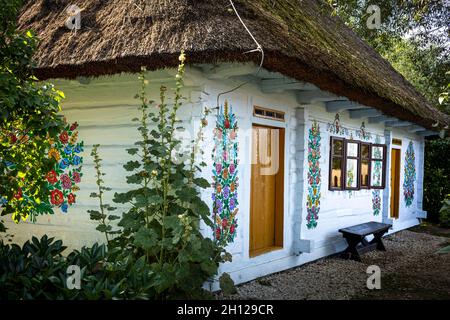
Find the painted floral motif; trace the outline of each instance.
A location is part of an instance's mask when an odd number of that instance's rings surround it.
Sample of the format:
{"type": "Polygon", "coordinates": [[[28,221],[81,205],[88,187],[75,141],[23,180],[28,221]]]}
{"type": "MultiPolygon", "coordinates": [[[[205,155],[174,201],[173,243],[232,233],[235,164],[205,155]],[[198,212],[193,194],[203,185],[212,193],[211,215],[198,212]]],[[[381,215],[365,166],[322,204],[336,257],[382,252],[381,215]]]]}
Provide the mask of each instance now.
{"type": "MultiPolygon", "coordinates": [[[[375,161],[374,163],[372,177],[371,176],[373,186],[381,186],[382,184],[382,161],[375,161]]],[[[377,147],[373,149],[373,158],[380,159],[382,156],[382,149],[377,147]]]]}
{"type": "Polygon", "coordinates": [[[306,218],[307,222],[307,228],[312,229],[317,227],[318,216],[320,208],[321,189],[321,172],[319,162],[321,156],[320,149],[321,143],[320,128],[318,123],[315,120],[314,122],[309,130],[308,147],[308,172],[307,176],[308,182],[308,191],[306,207],[307,209],[307,214],[306,218]]]}
{"type": "Polygon", "coordinates": [[[366,131],[365,124],[365,122],[362,122],[360,129],[356,130],[356,136],[360,139],[367,141],[372,139],[372,134],[366,131]]]}
{"type": "Polygon", "coordinates": [[[225,101],[224,107],[220,108],[214,131],[214,147],[212,155],[213,165],[213,185],[214,190],[212,195],[213,205],[214,231],[214,237],[217,242],[229,243],[234,241],[237,226],[238,200],[237,194],[238,184],[237,170],[238,162],[237,123],[236,118],[232,111],[232,108],[228,109],[228,103],[225,101]]]}
{"type": "Polygon", "coordinates": [[[76,201],[76,197],[75,192],[79,190],[77,184],[81,182],[81,167],[83,160],[80,154],[83,150],[84,142],[77,142],[78,136],[78,130],[77,132],[78,122],[71,124],[66,124],[65,128],[59,135],[57,141],[54,141],[48,153],[49,158],[52,158],[56,161],[53,169],[46,174],[46,183],[50,193],[49,199],[41,204],[39,208],[42,212],[46,212],[50,211],[52,207],[56,207],[60,208],[62,212],[67,213],[69,206],[73,205],[76,201]]]}
{"type": "MultiPolygon", "coordinates": [[[[59,134],[56,141],[51,141],[51,146],[47,154],[49,158],[54,160],[54,166],[44,177],[47,187],[50,192],[48,199],[42,200],[36,207],[36,211],[31,216],[31,221],[36,222],[36,214],[52,214],[54,206],[60,208],[62,212],[67,213],[68,207],[72,205],[76,202],[75,192],[80,189],[76,184],[81,182],[81,166],[84,159],[79,155],[83,150],[84,142],[77,143],[78,133],[76,130],[78,126],[76,122],[70,125],[66,123],[64,130],[59,134]]],[[[19,200],[32,201],[25,191],[19,188],[14,197],[19,200]]],[[[7,199],[3,197],[0,200],[0,206],[7,203],[7,199]]],[[[13,167],[14,163],[7,163],[8,167],[13,167]]]]}
{"type": "MultiPolygon", "coordinates": [[[[378,189],[376,189],[372,191],[372,206],[373,214],[374,216],[378,216],[380,214],[381,210],[381,191],[378,189]]],[[[374,173],[373,177],[376,181],[375,180],[375,185],[381,185],[381,176],[382,164],[379,162],[375,162],[374,169],[374,173]]],[[[374,151],[374,156],[378,157],[379,158],[381,156],[380,149],[376,148],[374,151]]],[[[381,144],[381,139],[377,134],[375,138],[375,143],[377,144],[381,144]]]]}
{"type": "Polygon", "coordinates": [[[404,181],[403,185],[404,193],[404,199],[407,207],[411,206],[414,199],[414,185],[416,178],[415,159],[415,155],[413,143],[410,141],[405,155],[404,174],[404,181]]]}
{"type": "Polygon", "coordinates": [[[349,134],[349,130],[341,125],[339,113],[336,113],[334,122],[332,123],[328,123],[327,128],[328,132],[333,133],[331,134],[347,135],[349,134]]]}
{"type": "Polygon", "coordinates": [[[378,216],[381,210],[381,201],[380,190],[378,189],[372,191],[372,204],[373,214],[374,216],[378,216]]]}

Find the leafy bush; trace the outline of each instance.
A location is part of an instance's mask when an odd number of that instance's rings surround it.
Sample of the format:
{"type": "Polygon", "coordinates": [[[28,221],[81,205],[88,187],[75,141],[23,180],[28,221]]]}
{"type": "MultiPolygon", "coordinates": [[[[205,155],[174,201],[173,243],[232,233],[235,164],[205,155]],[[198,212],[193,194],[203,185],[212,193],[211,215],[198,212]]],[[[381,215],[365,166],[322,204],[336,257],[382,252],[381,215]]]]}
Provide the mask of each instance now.
{"type": "Polygon", "coordinates": [[[450,138],[426,141],[425,153],[424,174],[424,208],[428,213],[428,220],[434,222],[438,222],[443,199],[450,193],[450,157],[446,156],[450,153],[450,138]]]}
{"type": "MultiPolygon", "coordinates": [[[[21,0],[2,1],[0,8],[0,22],[1,26],[0,37],[0,205],[2,209],[1,215],[11,215],[14,221],[26,220],[30,215],[33,219],[39,212],[38,208],[42,199],[47,199],[50,192],[45,186],[45,175],[54,166],[54,161],[48,159],[47,154],[51,138],[56,138],[58,132],[62,130],[64,125],[62,116],[58,114],[60,110],[60,100],[65,97],[62,92],[55,90],[52,84],[39,82],[32,74],[33,62],[32,58],[37,44],[37,39],[31,31],[20,32],[16,30],[16,16],[21,6],[21,0]]],[[[0,220],[0,231],[5,229],[0,220]]]]}
{"type": "MultiPolygon", "coordinates": [[[[142,89],[139,95],[141,118],[133,121],[140,121],[139,131],[142,139],[134,144],[138,147],[127,150],[130,155],[138,159],[127,162],[123,167],[130,173],[126,182],[137,187],[127,192],[114,195],[114,202],[131,205],[130,209],[120,217],[111,213],[117,209],[104,202],[104,193],[110,191],[104,184],[98,145],[94,146],[91,154],[94,159],[98,191],[90,195],[99,200],[99,210],[89,210],[90,218],[98,223],[97,230],[105,234],[106,245],[95,245],[70,252],[65,258],[62,253],[66,249],[61,242],[45,236],[39,240],[35,237],[22,246],[0,244],[0,299],[149,299],[208,298],[213,296],[202,288],[205,282],[214,278],[218,271],[219,262],[231,261],[231,255],[211,239],[204,237],[200,231],[200,224],[203,220],[208,226],[212,226],[209,208],[201,199],[200,190],[210,186],[205,179],[196,177],[204,163],[197,166],[194,160],[199,141],[192,141],[193,145],[184,160],[180,142],[175,135],[178,128],[177,111],[182,105],[181,89],[184,70],[184,54],[181,53],[174,94],[173,106],[169,107],[166,96],[167,89],[161,86],[160,103],[157,108],[145,96],[145,69],[141,74],[142,89]],[[72,265],[80,266],[81,289],[67,289],[67,268],[72,265]],[[119,229],[113,230],[113,221],[119,219],[119,229]]],[[[234,285],[229,275],[224,274],[219,281],[225,293],[234,291],[234,285]]],[[[201,130],[196,139],[202,139],[201,130]]]]}
{"type": "Polygon", "coordinates": [[[450,227],[450,193],[443,202],[443,206],[441,207],[440,212],[439,219],[442,226],[446,227],[450,227]]]}

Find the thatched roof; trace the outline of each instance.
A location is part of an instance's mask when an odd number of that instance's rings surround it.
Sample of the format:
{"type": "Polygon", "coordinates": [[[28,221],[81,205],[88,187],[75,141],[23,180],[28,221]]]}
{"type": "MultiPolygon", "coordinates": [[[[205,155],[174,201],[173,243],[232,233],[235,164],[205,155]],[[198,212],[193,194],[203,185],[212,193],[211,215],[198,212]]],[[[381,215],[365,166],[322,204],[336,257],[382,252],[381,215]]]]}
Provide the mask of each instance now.
{"type": "MultiPolygon", "coordinates": [[[[189,63],[206,63],[240,61],[252,61],[259,63],[259,53],[243,54],[243,52],[254,49],[255,45],[231,9],[228,0],[77,0],[34,0],[26,2],[18,20],[20,29],[33,29],[42,40],[36,56],[37,66],[36,74],[41,78],[73,78],[79,76],[93,76],[138,71],[143,64],[149,69],[177,66],[177,58],[181,49],[186,49],[189,63]],[[69,4],[75,4],[82,8],[82,28],[75,34],[64,26],[67,15],[65,9],[69,4]]],[[[296,79],[313,83],[320,88],[372,107],[403,120],[414,122],[431,129],[438,129],[450,124],[450,117],[438,111],[378,54],[364,42],[338,18],[331,16],[329,9],[319,0],[234,0],[237,8],[245,22],[265,51],[266,56],[264,67],[269,70],[279,72],[296,79]],[[439,127],[432,127],[439,120],[439,127]]]]}

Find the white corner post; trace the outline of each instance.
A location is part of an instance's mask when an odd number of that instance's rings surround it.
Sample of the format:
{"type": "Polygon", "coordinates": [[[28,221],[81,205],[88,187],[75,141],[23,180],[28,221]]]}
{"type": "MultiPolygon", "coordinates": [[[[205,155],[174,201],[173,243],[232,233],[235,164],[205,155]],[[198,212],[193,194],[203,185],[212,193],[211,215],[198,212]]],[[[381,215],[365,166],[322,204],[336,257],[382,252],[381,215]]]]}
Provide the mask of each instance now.
{"type": "Polygon", "coordinates": [[[383,190],[382,205],[382,222],[393,225],[393,220],[389,218],[390,202],[390,192],[391,184],[390,186],[391,163],[391,144],[392,130],[385,130],[384,135],[386,147],[386,157],[385,162],[386,160],[385,185],[385,189],[383,190]]]}
{"type": "Polygon", "coordinates": [[[301,239],[302,233],[302,223],[303,219],[305,184],[305,154],[307,150],[307,146],[305,141],[305,137],[307,134],[307,122],[308,116],[307,109],[307,105],[301,105],[292,111],[294,119],[291,134],[291,147],[289,155],[289,163],[290,167],[289,176],[290,197],[292,205],[290,210],[294,221],[292,228],[293,241],[292,248],[293,254],[297,255],[301,253],[308,253],[312,251],[314,246],[313,240],[301,239]]]}
{"type": "Polygon", "coordinates": [[[417,205],[416,216],[418,219],[427,218],[427,212],[423,210],[423,190],[424,174],[425,152],[425,141],[422,137],[418,143],[418,155],[416,165],[417,179],[417,205]]]}

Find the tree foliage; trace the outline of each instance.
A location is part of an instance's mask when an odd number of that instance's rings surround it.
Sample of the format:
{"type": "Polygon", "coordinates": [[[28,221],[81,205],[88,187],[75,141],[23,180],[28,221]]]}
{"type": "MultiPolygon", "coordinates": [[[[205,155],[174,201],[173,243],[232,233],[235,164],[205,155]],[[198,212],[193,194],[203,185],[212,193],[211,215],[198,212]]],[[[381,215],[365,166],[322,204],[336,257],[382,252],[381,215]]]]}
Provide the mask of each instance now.
{"type": "MultiPolygon", "coordinates": [[[[11,214],[14,221],[26,220],[30,215],[34,218],[38,207],[42,199],[48,198],[48,191],[45,187],[45,174],[54,166],[54,161],[47,157],[51,139],[56,137],[58,132],[63,126],[63,118],[57,114],[60,110],[60,100],[64,97],[63,93],[55,89],[52,84],[39,82],[32,74],[33,66],[32,57],[37,44],[37,39],[31,31],[17,32],[16,27],[16,16],[21,4],[18,0],[6,1],[2,0],[0,7],[0,161],[0,199],[2,207],[2,216],[11,214]]],[[[0,228],[5,229],[0,221],[0,228]]]]}
{"type": "Polygon", "coordinates": [[[423,204],[424,208],[428,213],[428,219],[434,222],[439,222],[439,212],[443,204],[442,202],[447,195],[450,194],[450,157],[448,157],[450,146],[450,138],[442,139],[427,141],[425,149],[424,186],[424,200],[423,204]]]}
{"type": "Polygon", "coordinates": [[[435,106],[448,113],[450,109],[448,103],[440,104],[439,97],[449,83],[448,75],[450,50],[448,38],[449,34],[450,8],[448,2],[441,0],[389,0],[373,3],[367,0],[327,0],[333,9],[334,14],[336,14],[363,39],[385,58],[435,106]],[[380,8],[381,28],[368,29],[366,21],[374,13],[368,9],[371,4],[376,4],[380,8]]]}

